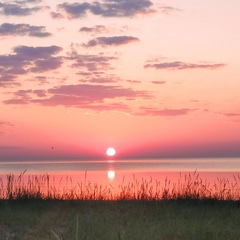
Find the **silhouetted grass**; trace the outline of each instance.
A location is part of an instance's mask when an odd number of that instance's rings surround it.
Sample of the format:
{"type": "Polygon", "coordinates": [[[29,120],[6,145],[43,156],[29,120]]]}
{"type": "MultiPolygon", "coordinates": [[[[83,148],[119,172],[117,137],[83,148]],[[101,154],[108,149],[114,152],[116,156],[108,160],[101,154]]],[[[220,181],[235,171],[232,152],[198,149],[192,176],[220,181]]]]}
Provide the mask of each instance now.
{"type": "Polygon", "coordinates": [[[234,180],[232,183],[227,179],[221,179],[217,178],[211,185],[207,180],[202,180],[197,172],[180,175],[177,182],[173,182],[166,178],[164,182],[143,179],[139,180],[133,174],[133,182],[125,183],[123,178],[122,183],[115,189],[110,185],[103,186],[96,183],[87,182],[85,173],[85,181],[73,185],[71,177],[66,177],[66,184],[61,184],[62,179],[61,179],[57,189],[54,177],[52,179],[49,174],[39,175],[33,175],[25,176],[26,170],[18,176],[11,174],[6,174],[6,181],[0,180],[0,199],[16,200],[23,199],[43,199],[66,200],[140,200],[146,200],[150,201],[159,200],[174,200],[181,199],[204,200],[229,200],[240,201],[240,175],[234,176],[234,180]]]}

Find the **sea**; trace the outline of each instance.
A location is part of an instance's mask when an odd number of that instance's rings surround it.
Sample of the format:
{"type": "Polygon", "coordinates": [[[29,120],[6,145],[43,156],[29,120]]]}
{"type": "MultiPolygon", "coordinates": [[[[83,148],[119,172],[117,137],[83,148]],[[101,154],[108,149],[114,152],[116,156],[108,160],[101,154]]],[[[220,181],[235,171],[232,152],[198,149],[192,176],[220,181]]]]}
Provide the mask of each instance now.
{"type": "Polygon", "coordinates": [[[227,179],[230,181],[234,181],[240,174],[240,158],[193,158],[179,159],[145,159],[123,160],[112,159],[100,160],[58,160],[32,161],[0,161],[0,177],[4,183],[6,176],[12,174],[16,176],[20,175],[29,176],[35,176],[48,175],[53,178],[55,182],[60,181],[66,184],[66,181],[62,181],[63,178],[67,179],[71,179],[71,184],[76,185],[83,182],[87,182],[95,184],[106,185],[118,185],[124,182],[130,182],[137,179],[141,180],[145,179],[148,181],[156,180],[163,181],[167,179],[173,182],[178,180],[182,175],[191,174],[197,174],[204,180],[212,182],[221,179],[227,179]]]}

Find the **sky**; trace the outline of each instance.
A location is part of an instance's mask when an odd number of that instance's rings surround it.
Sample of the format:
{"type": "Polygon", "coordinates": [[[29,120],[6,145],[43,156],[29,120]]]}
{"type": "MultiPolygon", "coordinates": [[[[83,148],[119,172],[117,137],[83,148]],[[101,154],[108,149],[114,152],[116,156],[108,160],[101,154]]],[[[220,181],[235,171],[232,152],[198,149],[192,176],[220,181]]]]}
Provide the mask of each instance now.
{"type": "Polygon", "coordinates": [[[7,0],[0,3],[0,160],[69,159],[88,159],[105,158],[105,152],[108,147],[113,147],[117,150],[116,158],[218,157],[240,157],[240,74],[239,65],[240,59],[239,0],[226,1],[222,0],[202,1],[182,0],[101,0],[87,1],[7,0]]]}

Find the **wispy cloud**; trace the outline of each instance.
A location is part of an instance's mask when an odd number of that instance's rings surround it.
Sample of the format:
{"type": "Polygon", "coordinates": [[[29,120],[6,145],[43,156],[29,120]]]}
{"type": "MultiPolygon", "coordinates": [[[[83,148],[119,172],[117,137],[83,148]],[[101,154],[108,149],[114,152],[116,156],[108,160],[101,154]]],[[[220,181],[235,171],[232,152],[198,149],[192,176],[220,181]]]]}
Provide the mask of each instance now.
{"type": "Polygon", "coordinates": [[[227,117],[240,117],[240,113],[239,112],[233,113],[235,112],[229,112],[227,113],[221,112],[218,114],[223,115],[227,117]]]}
{"type": "Polygon", "coordinates": [[[160,85],[158,84],[162,85],[160,84],[165,84],[167,82],[163,81],[152,81],[153,85],[154,84],[160,85]]]}
{"type": "Polygon", "coordinates": [[[25,35],[33,37],[46,37],[51,36],[51,33],[47,32],[46,31],[44,26],[34,26],[27,24],[18,24],[4,23],[0,25],[0,36],[5,36],[18,35],[23,36],[25,35]]]}
{"type": "Polygon", "coordinates": [[[142,82],[139,80],[134,80],[128,79],[130,80],[127,80],[125,81],[133,84],[137,84],[142,82]]]}
{"type": "Polygon", "coordinates": [[[14,126],[12,123],[4,121],[0,121],[0,135],[5,135],[7,131],[7,128],[14,126]]]}
{"type": "Polygon", "coordinates": [[[98,45],[103,46],[117,46],[126,44],[134,42],[138,42],[139,40],[138,38],[130,36],[115,36],[111,37],[99,37],[91,40],[87,43],[82,45],[85,47],[93,47],[98,45]]]}
{"type": "MultiPolygon", "coordinates": [[[[8,74],[3,74],[1,75],[0,76],[0,87],[8,87],[20,85],[19,83],[15,82],[16,76],[8,74]]],[[[1,67],[0,70],[1,72],[1,67]]]]}
{"type": "Polygon", "coordinates": [[[66,60],[73,61],[73,62],[70,66],[73,68],[78,68],[76,69],[83,68],[84,68],[91,72],[97,71],[99,70],[103,71],[104,70],[108,70],[113,68],[111,65],[111,61],[116,60],[117,58],[113,56],[108,56],[100,53],[100,54],[93,55],[83,54],[78,54],[78,53],[74,51],[70,53],[69,56],[65,57],[66,60]]]}
{"type": "Polygon", "coordinates": [[[170,108],[161,109],[150,107],[140,107],[140,111],[141,110],[137,115],[146,116],[150,115],[155,116],[176,116],[185,115],[194,110],[185,108],[177,109],[168,109],[170,108]]]}
{"type": "Polygon", "coordinates": [[[203,64],[187,63],[179,61],[174,61],[176,62],[169,62],[150,64],[145,64],[144,67],[147,68],[153,68],[159,70],[163,69],[176,70],[193,69],[208,69],[213,70],[224,67],[226,65],[222,63],[216,64],[203,64]]]}
{"type": "Polygon", "coordinates": [[[102,1],[96,1],[92,3],[85,2],[79,3],[78,2],[72,3],[67,3],[59,4],[58,7],[59,10],[65,12],[68,18],[70,19],[79,18],[84,16],[89,12],[93,14],[102,16],[107,17],[130,17],[139,14],[146,14],[154,12],[155,11],[151,8],[153,4],[151,1],[145,0],[136,0],[132,1],[126,0],[106,0],[102,1]]]}
{"type": "Polygon", "coordinates": [[[160,6],[159,8],[159,12],[163,13],[164,14],[168,14],[174,11],[180,11],[180,9],[169,6],[160,6]]]}

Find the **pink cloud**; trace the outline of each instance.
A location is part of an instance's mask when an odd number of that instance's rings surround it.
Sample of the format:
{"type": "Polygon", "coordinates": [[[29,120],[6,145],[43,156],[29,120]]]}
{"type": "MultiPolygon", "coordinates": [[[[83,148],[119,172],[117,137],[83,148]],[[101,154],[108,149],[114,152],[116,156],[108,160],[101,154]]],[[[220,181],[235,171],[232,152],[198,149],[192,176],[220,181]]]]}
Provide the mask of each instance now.
{"type": "Polygon", "coordinates": [[[152,96],[146,91],[136,91],[130,88],[126,88],[119,86],[107,86],[101,85],[81,84],[76,85],[63,85],[53,88],[46,90],[20,90],[14,93],[15,97],[13,99],[5,100],[4,103],[7,104],[28,104],[32,103],[39,104],[47,106],[55,106],[62,105],[68,107],[88,108],[94,110],[98,109],[113,110],[116,108],[121,110],[125,110],[129,109],[127,105],[123,104],[120,99],[126,100],[136,98],[151,98],[152,96]],[[110,104],[105,101],[116,98],[116,102],[110,104]]]}

